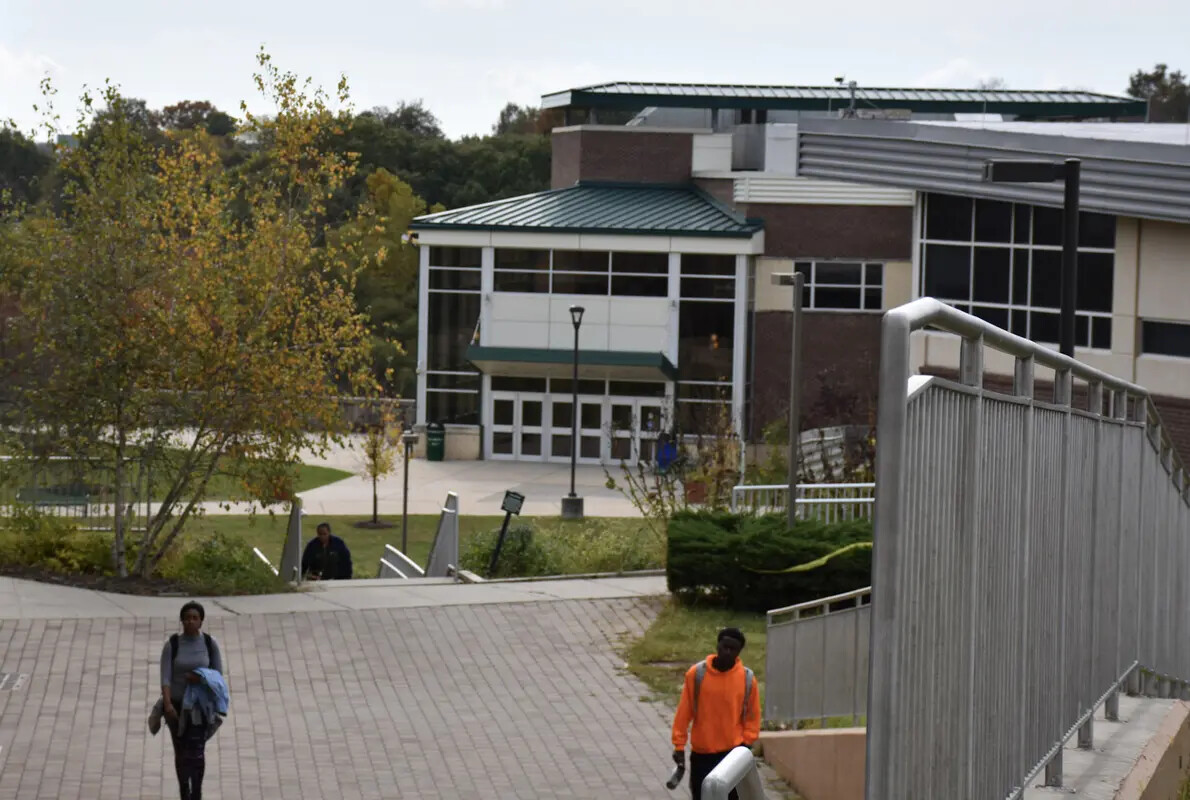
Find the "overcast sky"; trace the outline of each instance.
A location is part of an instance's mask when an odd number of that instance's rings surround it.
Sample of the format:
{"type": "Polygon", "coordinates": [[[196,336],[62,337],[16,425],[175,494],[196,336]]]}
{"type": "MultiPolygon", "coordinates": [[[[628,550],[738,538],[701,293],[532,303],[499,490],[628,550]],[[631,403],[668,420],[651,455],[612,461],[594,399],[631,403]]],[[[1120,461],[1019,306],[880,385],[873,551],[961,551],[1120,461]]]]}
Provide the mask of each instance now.
{"type": "Polygon", "coordinates": [[[306,2],[302,0],[152,0],[0,0],[0,119],[13,118],[26,130],[35,122],[39,80],[48,72],[60,89],[58,104],[65,120],[73,120],[80,87],[113,79],[128,96],[145,98],[154,109],[183,99],[211,101],[234,115],[242,99],[261,112],[251,80],[256,50],[264,44],[278,65],[333,88],[340,73],[347,74],[357,110],[422,98],[451,137],[488,131],[506,101],[537,105],[543,93],[595,83],[622,80],[822,85],[842,74],[864,86],[970,87],[983,77],[1003,77],[1011,88],[1040,89],[1075,87],[1122,94],[1131,72],[1161,61],[1190,72],[1190,2],[1175,0],[1124,3],[1105,0],[1002,0],[980,3],[933,0],[807,2],[777,0],[390,0],[386,2],[306,2]]]}

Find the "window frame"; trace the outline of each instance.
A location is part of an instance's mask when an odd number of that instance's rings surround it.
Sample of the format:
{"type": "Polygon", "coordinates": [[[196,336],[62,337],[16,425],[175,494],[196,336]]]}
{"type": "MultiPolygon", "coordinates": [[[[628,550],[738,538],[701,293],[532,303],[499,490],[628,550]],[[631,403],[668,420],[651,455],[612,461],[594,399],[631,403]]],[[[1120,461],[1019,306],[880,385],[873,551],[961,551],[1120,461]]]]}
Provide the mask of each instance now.
{"type": "Polygon", "coordinates": [[[884,309],[884,279],[887,272],[887,262],[866,259],[802,258],[794,258],[794,270],[799,271],[799,266],[809,266],[809,271],[804,273],[802,310],[842,313],[881,313],[884,309]],[[818,268],[819,264],[832,265],[855,265],[859,267],[859,282],[847,284],[839,283],[824,283],[818,280],[818,268]],[[858,307],[819,306],[817,292],[819,288],[831,290],[840,289],[858,291],[860,302],[858,307]],[[879,267],[880,279],[878,284],[867,282],[869,267],[879,267]],[[877,305],[869,307],[867,299],[869,290],[879,292],[877,305]]]}

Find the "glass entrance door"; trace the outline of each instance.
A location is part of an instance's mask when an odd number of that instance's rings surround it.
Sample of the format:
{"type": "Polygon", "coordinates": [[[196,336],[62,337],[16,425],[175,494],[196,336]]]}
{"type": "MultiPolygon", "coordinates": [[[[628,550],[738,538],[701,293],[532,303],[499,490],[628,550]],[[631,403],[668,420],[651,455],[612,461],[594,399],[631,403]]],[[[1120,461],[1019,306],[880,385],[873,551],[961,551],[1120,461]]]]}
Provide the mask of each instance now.
{"type": "Polygon", "coordinates": [[[658,438],[665,428],[664,401],[659,398],[610,397],[610,408],[609,451],[611,461],[634,465],[640,462],[655,463],[658,438]]]}
{"type": "MultiPolygon", "coordinates": [[[[579,447],[576,459],[578,463],[601,464],[605,458],[605,431],[608,426],[606,397],[580,395],[578,399],[579,407],[579,447]]],[[[573,397],[553,396],[551,401],[550,461],[569,462],[571,455],[571,448],[573,417],[573,397]]]]}
{"type": "Polygon", "coordinates": [[[492,438],[490,454],[493,459],[514,460],[541,460],[544,456],[544,419],[546,404],[546,395],[533,393],[492,392],[492,438]]]}

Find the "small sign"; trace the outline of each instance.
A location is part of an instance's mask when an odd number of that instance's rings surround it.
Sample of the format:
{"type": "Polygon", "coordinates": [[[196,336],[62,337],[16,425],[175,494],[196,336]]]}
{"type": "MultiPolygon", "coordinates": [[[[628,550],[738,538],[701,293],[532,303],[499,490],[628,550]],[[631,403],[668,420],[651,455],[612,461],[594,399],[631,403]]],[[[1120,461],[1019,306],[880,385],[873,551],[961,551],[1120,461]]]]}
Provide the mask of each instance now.
{"type": "Polygon", "coordinates": [[[501,509],[505,512],[510,514],[519,515],[523,506],[525,498],[522,494],[509,490],[505,494],[501,509]]]}

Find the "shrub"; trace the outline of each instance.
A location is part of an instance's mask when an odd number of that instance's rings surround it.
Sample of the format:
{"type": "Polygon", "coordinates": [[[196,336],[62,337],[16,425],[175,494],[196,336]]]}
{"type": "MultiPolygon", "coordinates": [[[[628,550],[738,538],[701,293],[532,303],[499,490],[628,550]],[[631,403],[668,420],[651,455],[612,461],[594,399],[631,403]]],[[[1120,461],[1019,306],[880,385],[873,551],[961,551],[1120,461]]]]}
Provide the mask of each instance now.
{"type": "Polygon", "coordinates": [[[631,571],[661,568],[664,563],[664,542],[652,534],[643,520],[639,526],[625,526],[621,520],[607,521],[591,519],[578,522],[568,522],[546,529],[536,529],[528,522],[519,522],[509,529],[498,563],[496,575],[487,575],[493,550],[498,538],[499,528],[476,534],[465,544],[460,559],[462,567],[486,577],[521,577],[631,571]]]}
{"type": "Polygon", "coordinates": [[[170,558],[162,562],[159,569],[161,576],[183,583],[192,593],[211,595],[234,594],[256,594],[287,591],[291,588],[259,560],[245,540],[238,536],[217,532],[212,535],[188,542],[170,558]]]}
{"type": "Polygon", "coordinates": [[[871,522],[861,520],[830,524],[812,520],[801,521],[790,531],[783,515],[750,516],[716,512],[684,512],[671,519],[668,541],[667,578],[670,591],[683,601],[707,601],[736,610],[758,612],[820,598],[870,585],[871,549],[858,549],[836,556],[823,565],[803,572],[779,573],[775,571],[811,562],[852,543],[872,541],[871,522]]]}
{"type": "Polygon", "coordinates": [[[485,577],[526,577],[553,574],[549,556],[531,525],[524,523],[518,523],[509,527],[500,555],[495,574],[488,573],[492,555],[498,541],[499,529],[473,534],[460,555],[460,561],[463,568],[485,577]]]}
{"type": "Polygon", "coordinates": [[[111,564],[112,536],[110,532],[80,530],[75,519],[44,514],[31,509],[18,507],[0,528],[0,562],[9,565],[39,568],[63,574],[107,575],[112,573],[111,564]]]}

